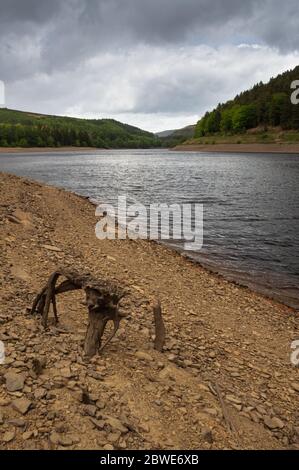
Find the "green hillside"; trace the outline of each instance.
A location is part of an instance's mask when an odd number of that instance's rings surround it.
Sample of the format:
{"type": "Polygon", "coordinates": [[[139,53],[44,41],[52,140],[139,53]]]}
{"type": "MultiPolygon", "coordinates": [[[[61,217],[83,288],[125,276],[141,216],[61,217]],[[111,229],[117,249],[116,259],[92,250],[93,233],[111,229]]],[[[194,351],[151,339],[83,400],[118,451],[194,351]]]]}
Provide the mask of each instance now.
{"type": "Polygon", "coordinates": [[[90,120],[67,117],[54,116],[11,110],[3,108],[0,111],[0,147],[56,147],[69,146],[86,147],[109,148],[146,148],[157,147],[161,146],[160,139],[153,134],[132,126],[118,122],[112,119],[98,119],[90,120]]]}
{"type": "Polygon", "coordinates": [[[190,125],[183,128],[174,130],[172,131],[167,131],[156,134],[160,137],[162,144],[163,147],[173,147],[182,143],[188,139],[192,138],[194,136],[195,126],[196,125],[190,125]]]}
{"type": "Polygon", "coordinates": [[[266,84],[261,83],[257,84],[251,89],[238,95],[233,99],[224,104],[220,104],[212,111],[206,113],[202,119],[198,121],[195,130],[195,138],[204,141],[206,137],[206,143],[217,143],[220,141],[229,141],[231,136],[231,141],[238,141],[236,136],[242,135],[241,141],[262,141],[266,142],[282,140],[299,141],[299,105],[292,104],[290,98],[292,92],[291,87],[291,83],[295,80],[299,80],[299,65],[295,69],[288,71],[273,78],[266,84]],[[214,136],[214,140],[210,138],[214,136]]]}

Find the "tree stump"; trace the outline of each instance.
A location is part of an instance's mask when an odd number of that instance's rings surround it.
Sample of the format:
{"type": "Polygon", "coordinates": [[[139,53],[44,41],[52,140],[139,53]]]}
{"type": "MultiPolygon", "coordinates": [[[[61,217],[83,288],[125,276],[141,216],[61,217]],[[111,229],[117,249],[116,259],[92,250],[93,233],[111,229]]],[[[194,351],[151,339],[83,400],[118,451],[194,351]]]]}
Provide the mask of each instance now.
{"type": "MultiPolygon", "coordinates": [[[[42,316],[42,325],[47,329],[49,311],[52,304],[55,321],[58,324],[58,315],[56,303],[56,296],[60,294],[80,289],[84,290],[86,295],[86,303],[88,310],[88,325],[84,343],[84,354],[89,357],[93,357],[98,351],[102,351],[112,339],[115,335],[119,327],[122,316],[119,310],[120,301],[129,294],[125,289],[110,281],[105,281],[96,279],[89,274],[82,274],[65,269],[60,269],[51,274],[47,283],[34,300],[31,311],[32,315],[37,313],[42,316]],[[103,335],[108,321],[112,321],[114,325],[114,329],[103,345],[101,344],[103,335]],[[65,280],[56,286],[59,276],[63,276],[65,280]]],[[[153,308],[156,334],[154,347],[159,351],[163,350],[165,339],[165,328],[162,315],[161,305],[158,300],[153,308]]]]}

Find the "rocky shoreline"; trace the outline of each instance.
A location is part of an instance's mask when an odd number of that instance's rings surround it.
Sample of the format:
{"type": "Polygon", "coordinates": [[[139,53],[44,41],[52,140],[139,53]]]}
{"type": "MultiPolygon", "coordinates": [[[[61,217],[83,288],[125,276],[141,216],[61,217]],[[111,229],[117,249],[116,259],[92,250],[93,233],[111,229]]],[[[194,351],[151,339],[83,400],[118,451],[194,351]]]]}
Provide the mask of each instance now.
{"type": "Polygon", "coordinates": [[[299,339],[298,317],[291,309],[223,279],[163,246],[145,241],[119,240],[97,240],[94,234],[96,219],[92,205],[85,199],[68,192],[6,174],[0,174],[1,290],[0,339],[5,345],[6,361],[0,368],[0,449],[299,449],[299,370],[290,361],[292,341],[299,339]],[[34,297],[57,266],[72,267],[118,283],[128,289],[127,315],[117,336],[102,354],[87,363],[81,355],[87,320],[86,308],[80,291],[60,297],[58,304],[60,323],[44,331],[38,318],[32,317],[28,311],[34,297]],[[165,349],[162,354],[153,350],[153,325],[151,300],[158,295],[161,300],[167,332],[165,349]]]}

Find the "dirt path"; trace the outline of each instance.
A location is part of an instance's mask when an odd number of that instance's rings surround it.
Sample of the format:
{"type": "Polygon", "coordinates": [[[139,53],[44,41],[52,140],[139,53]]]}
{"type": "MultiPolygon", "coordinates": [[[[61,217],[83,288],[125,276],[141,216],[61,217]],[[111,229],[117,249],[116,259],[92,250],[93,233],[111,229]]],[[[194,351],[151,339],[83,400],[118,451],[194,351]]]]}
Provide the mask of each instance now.
{"type": "Polygon", "coordinates": [[[87,200],[61,190],[33,183],[17,177],[0,174],[0,202],[1,262],[0,283],[1,302],[0,321],[0,338],[6,347],[6,363],[0,367],[0,448],[7,449],[103,449],[170,449],[299,448],[299,370],[290,363],[291,341],[299,339],[298,318],[290,309],[221,279],[166,248],[146,241],[98,241],[93,233],[96,221],[93,208],[87,200]],[[81,292],[68,294],[59,299],[60,326],[44,332],[38,319],[29,316],[27,309],[55,266],[73,266],[128,286],[131,292],[128,318],[124,320],[117,336],[101,356],[86,364],[82,359],[81,345],[88,319],[81,292]],[[152,350],[153,320],[149,299],[158,294],[161,300],[167,329],[166,351],[162,354],[152,350]],[[46,367],[39,377],[32,370],[32,359],[45,357],[46,367]],[[223,416],[227,412],[235,430],[230,430],[223,416]],[[224,410],[217,395],[217,384],[225,405],[224,410]]]}

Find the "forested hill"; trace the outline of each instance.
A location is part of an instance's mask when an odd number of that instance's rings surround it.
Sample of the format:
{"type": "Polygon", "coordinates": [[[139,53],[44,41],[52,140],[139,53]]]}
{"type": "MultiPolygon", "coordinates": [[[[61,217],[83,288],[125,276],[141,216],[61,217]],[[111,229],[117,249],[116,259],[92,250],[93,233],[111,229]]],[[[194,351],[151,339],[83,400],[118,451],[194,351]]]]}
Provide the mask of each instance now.
{"type": "Polygon", "coordinates": [[[88,120],[75,118],[54,116],[17,111],[2,108],[0,111],[0,147],[56,147],[69,146],[86,147],[109,148],[148,148],[161,146],[160,139],[153,134],[132,126],[110,119],[88,120]]]}
{"type": "Polygon", "coordinates": [[[207,112],[203,118],[197,123],[195,134],[196,138],[217,134],[227,135],[240,134],[245,132],[250,129],[259,128],[263,131],[267,130],[267,127],[278,127],[284,130],[299,130],[299,105],[292,104],[290,99],[292,91],[291,86],[292,81],[299,80],[299,65],[295,69],[288,71],[273,78],[266,84],[260,83],[256,85],[251,89],[238,95],[232,100],[220,105],[211,112],[207,112]]]}

